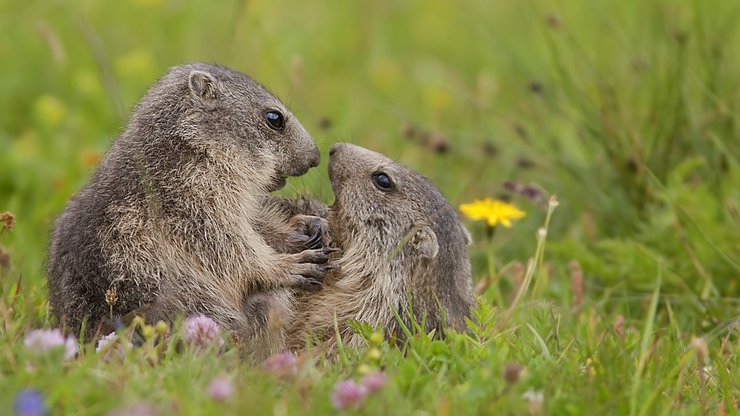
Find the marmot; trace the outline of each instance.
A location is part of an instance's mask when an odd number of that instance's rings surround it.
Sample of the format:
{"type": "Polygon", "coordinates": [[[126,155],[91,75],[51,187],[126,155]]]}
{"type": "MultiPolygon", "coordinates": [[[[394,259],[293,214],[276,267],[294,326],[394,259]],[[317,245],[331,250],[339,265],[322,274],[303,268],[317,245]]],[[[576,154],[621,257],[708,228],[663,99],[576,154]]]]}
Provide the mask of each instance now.
{"type": "Polygon", "coordinates": [[[335,317],[344,345],[362,346],[362,338],[351,331],[347,324],[349,320],[364,321],[373,326],[381,325],[388,333],[403,337],[403,333],[397,322],[395,312],[409,328],[411,315],[418,323],[425,321],[427,332],[435,328],[439,335],[446,325],[461,330],[474,304],[469,256],[466,252],[472,238],[453,209],[438,189],[422,175],[378,153],[350,144],[335,144],[330,150],[329,173],[335,199],[328,216],[330,239],[343,253],[336,263],[338,270],[329,273],[320,292],[300,296],[295,307],[297,317],[286,328],[289,349],[304,349],[307,336],[312,336],[330,350],[336,345],[334,323],[335,317]]]}
{"type": "MultiPolygon", "coordinates": [[[[125,131],[117,138],[89,182],[69,203],[55,224],[49,249],[48,282],[50,309],[68,329],[79,333],[84,320],[90,335],[108,317],[116,319],[144,305],[156,305],[157,314],[182,313],[204,313],[245,340],[257,343],[266,337],[267,310],[260,316],[244,315],[244,306],[253,295],[271,307],[290,307],[291,291],[279,288],[316,288],[329,268],[326,249],[300,250],[314,244],[316,239],[295,237],[293,246],[284,249],[295,254],[278,253],[260,233],[270,222],[274,197],[269,194],[285,185],[285,177],[301,175],[319,164],[320,154],[310,135],[286,107],[257,82],[243,74],[221,66],[197,63],[174,67],[151,87],[135,108],[125,131]]],[[[298,217],[294,224],[280,224],[277,228],[297,225],[297,233],[318,229],[309,217],[298,217]]]]}

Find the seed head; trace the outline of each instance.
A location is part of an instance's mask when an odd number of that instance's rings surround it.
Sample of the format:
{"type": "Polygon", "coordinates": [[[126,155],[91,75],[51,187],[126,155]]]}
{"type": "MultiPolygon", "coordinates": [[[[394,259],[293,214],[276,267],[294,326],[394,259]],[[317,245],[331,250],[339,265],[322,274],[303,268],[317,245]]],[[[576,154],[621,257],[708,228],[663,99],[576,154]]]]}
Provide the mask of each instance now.
{"type": "Polygon", "coordinates": [[[117,303],[118,299],[118,297],[117,292],[115,288],[111,287],[106,291],[105,296],[105,300],[108,305],[112,307],[113,306],[117,303]]]}
{"type": "Polygon", "coordinates": [[[4,211],[6,212],[0,213],[0,225],[1,225],[9,232],[13,230],[15,222],[15,215],[8,211],[4,211]]]}
{"type": "Polygon", "coordinates": [[[516,363],[510,363],[505,366],[503,373],[503,377],[506,382],[512,384],[516,383],[520,378],[522,374],[523,370],[522,366],[516,363]]]}

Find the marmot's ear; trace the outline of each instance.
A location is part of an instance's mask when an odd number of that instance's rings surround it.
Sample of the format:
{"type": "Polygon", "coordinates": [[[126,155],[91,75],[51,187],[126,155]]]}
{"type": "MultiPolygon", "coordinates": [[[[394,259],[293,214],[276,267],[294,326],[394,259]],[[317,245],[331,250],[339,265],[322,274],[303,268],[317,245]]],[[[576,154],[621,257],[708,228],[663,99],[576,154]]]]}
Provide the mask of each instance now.
{"type": "Polygon", "coordinates": [[[435,232],[430,227],[425,225],[418,229],[411,239],[410,243],[414,250],[422,256],[429,259],[435,258],[438,254],[439,248],[437,237],[435,232]]]}
{"type": "Polygon", "coordinates": [[[192,70],[189,75],[189,86],[191,93],[194,97],[203,101],[209,103],[218,97],[218,89],[216,80],[209,72],[198,70],[192,70]]]}

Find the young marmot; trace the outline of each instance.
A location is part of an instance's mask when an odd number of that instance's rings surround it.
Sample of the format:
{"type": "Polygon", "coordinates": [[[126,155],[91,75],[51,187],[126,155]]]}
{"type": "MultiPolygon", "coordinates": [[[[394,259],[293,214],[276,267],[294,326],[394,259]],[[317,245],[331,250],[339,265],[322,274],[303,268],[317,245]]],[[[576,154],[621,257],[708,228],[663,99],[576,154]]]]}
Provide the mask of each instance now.
{"type": "MultiPolygon", "coordinates": [[[[86,320],[89,335],[102,323],[118,318],[144,305],[156,305],[155,319],[174,313],[204,313],[248,342],[265,337],[267,309],[260,316],[244,315],[244,305],[253,296],[271,293],[259,301],[289,312],[291,291],[279,288],[317,288],[328,267],[326,250],[301,250],[315,245],[316,239],[299,235],[289,241],[297,243],[284,249],[297,254],[277,253],[260,233],[271,222],[272,200],[269,193],[284,186],[286,177],[301,175],[319,164],[320,154],[310,136],[289,110],[262,86],[244,74],[223,67],[205,64],[189,64],[173,68],[151,88],[134,109],[131,119],[85,187],[71,199],[56,222],[50,244],[48,268],[49,301],[52,312],[70,329],[78,333],[86,320]]],[[[296,219],[297,234],[317,229],[306,216],[296,219]]]]}
{"type": "Polygon", "coordinates": [[[336,262],[338,270],[328,274],[321,292],[300,296],[295,308],[297,316],[287,326],[288,347],[296,351],[304,347],[307,337],[312,336],[331,351],[336,344],[334,324],[335,316],[344,345],[361,346],[362,338],[351,331],[347,324],[349,320],[364,321],[373,326],[381,325],[389,334],[403,335],[396,318],[396,312],[408,327],[412,316],[419,323],[426,321],[426,331],[435,329],[440,333],[446,324],[456,329],[464,328],[464,321],[474,303],[469,258],[467,252],[470,235],[440,191],[422,175],[382,155],[351,144],[335,144],[330,150],[329,173],[335,199],[328,218],[331,241],[344,252],[336,262]]]}

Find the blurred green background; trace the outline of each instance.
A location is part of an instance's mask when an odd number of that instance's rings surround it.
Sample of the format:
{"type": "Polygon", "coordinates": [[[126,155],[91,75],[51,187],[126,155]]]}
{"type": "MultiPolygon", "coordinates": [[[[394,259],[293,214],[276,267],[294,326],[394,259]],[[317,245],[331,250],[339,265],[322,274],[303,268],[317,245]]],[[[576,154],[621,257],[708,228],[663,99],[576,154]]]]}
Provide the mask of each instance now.
{"type": "MultiPolygon", "coordinates": [[[[162,0],[92,1],[5,1],[0,2],[0,189],[0,211],[9,210],[17,216],[16,229],[0,236],[0,244],[9,252],[13,266],[2,274],[8,282],[21,278],[29,313],[44,322],[44,261],[50,225],[69,197],[83,185],[115,136],[122,130],[133,105],[168,67],[191,61],[215,62],[241,70],[263,83],[289,106],[315,138],[324,156],[323,166],[289,182],[285,194],[310,193],[329,203],[332,199],[325,168],[326,151],[333,142],[348,141],[382,152],[420,171],[438,185],[454,205],[487,196],[510,199],[529,214],[511,229],[498,229],[492,241],[499,266],[527,261],[536,244],[534,236],[544,217],[542,201],[524,197],[504,186],[508,180],[558,196],[560,203],[550,230],[546,262],[533,296],[571,302],[569,261],[578,260],[585,273],[587,295],[610,311],[640,315],[658,274],[663,275],[663,300],[682,306],[681,323],[707,329],[737,315],[740,268],[740,190],[738,122],[740,28],[737,1],[477,1],[193,1],[162,0]]],[[[476,281],[486,274],[487,239],[482,224],[469,224],[477,242],[471,249],[476,281]]],[[[502,273],[497,283],[506,296],[511,294],[512,273],[502,273]]]]}
{"type": "Polygon", "coordinates": [[[204,356],[193,350],[175,351],[176,335],[166,355],[152,345],[130,350],[126,360],[106,363],[91,344],[72,362],[32,355],[22,342],[31,329],[57,325],[49,316],[44,283],[46,250],[50,227],[68,199],[82,187],[113,140],[121,132],[135,103],[169,67],[191,61],[216,62],[248,73],[284,100],[315,138],[325,158],[321,167],[289,182],[283,194],[312,194],[328,203],[333,199],[325,170],[328,146],[347,140],[386,154],[429,176],[455,206],[484,196],[509,200],[528,213],[510,229],[498,227],[490,237],[483,224],[466,221],[476,241],[470,248],[474,279],[481,297],[468,331],[437,341],[419,334],[400,347],[383,343],[380,361],[370,363],[386,369],[391,380],[383,393],[369,399],[361,413],[380,414],[728,414],[737,409],[740,296],[740,59],[740,3],[736,0],[526,0],[228,1],[126,0],[116,1],[0,0],[0,210],[15,214],[15,228],[0,231],[0,413],[8,412],[21,389],[38,388],[56,413],[97,414],[142,400],[152,402],[168,414],[331,413],[330,395],[337,381],[354,377],[369,361],[364,349],[344,351],[336,361],[304,354],[300,373],[284,382],[240,360],[236,349],[204,356]],[[560,201],[548,230],[544,258],[523,298],[511,300],[538,245],[535,235],[543,223],[550,194],[560,201]],[[219,373],[232,377],[239,393],[227,404],[209,400],[205,387],[219,373]],[[512,366],[523,370],[513,382],[505,371],[512,366]]]}

